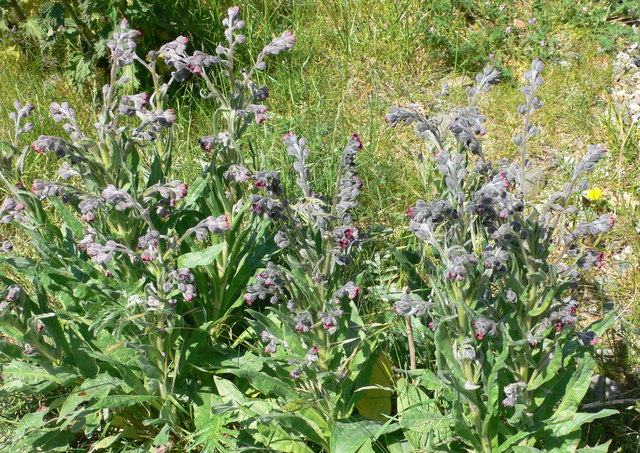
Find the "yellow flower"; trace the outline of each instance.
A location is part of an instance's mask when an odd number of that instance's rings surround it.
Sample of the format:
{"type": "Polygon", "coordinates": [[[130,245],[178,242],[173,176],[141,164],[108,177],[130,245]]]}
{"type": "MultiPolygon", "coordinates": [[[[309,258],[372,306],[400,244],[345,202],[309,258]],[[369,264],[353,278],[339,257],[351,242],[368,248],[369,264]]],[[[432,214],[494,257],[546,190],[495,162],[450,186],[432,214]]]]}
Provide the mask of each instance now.
{"type": "Polygon", "coordinates": [[[593,201],[599,200],[602,196],[603,194],[602,190],[598,187],[594,187],[594,188],[587,190],[585,194],[586,198],[593,201]]]}

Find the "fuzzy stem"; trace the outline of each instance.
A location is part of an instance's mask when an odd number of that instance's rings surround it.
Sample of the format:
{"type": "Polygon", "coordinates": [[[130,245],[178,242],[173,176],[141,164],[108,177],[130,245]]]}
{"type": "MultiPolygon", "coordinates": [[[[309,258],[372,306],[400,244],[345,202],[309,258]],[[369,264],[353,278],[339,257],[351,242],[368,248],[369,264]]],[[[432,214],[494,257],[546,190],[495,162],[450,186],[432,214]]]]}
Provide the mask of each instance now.
{"type": "Polygon", "coordinates": [[[414,340],[413,329],[411,321],[410,316],[405,317],[407,333],[410,361],[410,369],[413,371],[417,370],[416,359],[416,355],[415,344],[414,340]]]}

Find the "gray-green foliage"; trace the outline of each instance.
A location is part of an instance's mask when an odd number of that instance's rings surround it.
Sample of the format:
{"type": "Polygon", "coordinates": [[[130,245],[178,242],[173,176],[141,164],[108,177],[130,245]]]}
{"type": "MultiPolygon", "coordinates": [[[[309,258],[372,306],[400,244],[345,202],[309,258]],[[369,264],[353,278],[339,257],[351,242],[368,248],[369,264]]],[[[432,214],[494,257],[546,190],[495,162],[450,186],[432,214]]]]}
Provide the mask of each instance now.
{"type": "Polygon", "coordinates": [[[247,282],[276,249],[267,222],[248,215],[249,187],[228,175],[229,167],[245,165],[247,143],[242,136],[249,125],[266,119],[264,102],[269,89],[256,87],[250,78],[254,71],[264,69],[264,58],[292,48],[296,38],[289,30],[266,46],[251,71],[245,72],[234,65],[234,50],[246,40],[239,32],[245,25],[236,6],[223,21],[226,40],[215,56],[196,51],[192,56],[187,53],[183,36],[140,59],[135,50],[139,33],[124,20],[108,44],[111,58],[110,82],[103,87],[102,109],[92,125],[81,124],[68,103],[52,103],[50,110],[55,121],[62,123],[68,138],[41,135],[30,147],[19,142],[31,123],[23,124],[35,108],[17,103],[11,117],[16,125],[11,142],[1,142],[0,178],[8,194],[0,208],[1,221],[20,229],[37,258],[22,258],[10,243],[3,243],[0,261],[20,277],[20,284],[9,276],[2,276],[0,327],[4,395],[29,394],[44,397],[48,405],[22,417],[11,439],[4,442],[5,451],[67,451],[72,443],[102,449],[118,442],[159,447],[189,439],[194,446],[203,445],[211,451],[222,442],[227,416],[213,414],[212,372],[208,365],[224,323],[239,304],[247,282]],[[177,115],[165,106],[170,87],[193,76],[202,77],[202,95],[210,100],[214,129],[211,137],[200,140],[208,162],[190,186],[178,179],[181,170],[174,165],[176,144],[185,139],[172,130],[177,115]],[[29,191],[22,181],[23,163],[28,152],[55,154],[62,163],[57,181],[36,180],[29,191]],[[124,94],[129,80],[122,72],[133,63],[147,69],[155,87],[152,94],[124,94]],[[155,68],[160,57],[175,70],[165,84],[155,68]],[[220,427],[214,432],[195,418],[205,412],[220,427]],[[221,66],[222,79],[214,85],[208,73],[213,65],[221,66]]]}
{"type": "Polygon", "coordinates": [[[286,197],[282,194],[271,194],[282,207],[273,219],[280,229],[275,241],[282,248],[279,265],[269,263],[268,269],[257,274],[245,297],[252,306],[266,304],[264,311],[248,311],[254,319],[255,340],[260,337],[264,347],[264,365],[259,374],[247,375],[246,369],[228,370],[233,374],[246,377],[264,397],[270,393],[253,384],[266,379],[288,395],[275,405],[270,417],[290,439],[306,439],[305,448],[282,451],[314,451],[316,447],[328,452],[356,451],[365,444],[371,447],[370,429],[379,430],[384,423],[355,416],[356,405],[364,394],[358,390],[369,384],[380,353],[377,332],[364,324],[357,303],[362,291],[357,284],[362,276],[354,276],[351,264],[364,235],[354,224],[351,214],[362,185],[356,170],[356,155],[363,146],[358,135],[352,136],[343,152],[339,176],[334,193],[324,196],[314,191],[305,163],[310,153],[306,140],[290,133],[283,138],[289,154],[295,158],[294,167],[299,175],[297,182],[303,194],[301,198],[286,197]]]}
{"type": "Polygon", "coordinates": [[[520,152],[519,163],[488,162],[482,145],[486,119],[476,100],[498,82],[499,72],[487,67],[467,91],[467,104],[435,117],[416,105],[391,109],[386,119],[391,125],[410,124],[435,153],[433,161],[422,156],[421,170],[438,196],[409,208],[410,229],[422,244],[418,254],[396,252],[411,289],[397,298],[396,313],[409,317],[409,329],[435,360],[435,366],[396,373],[396,381],[375,380],[375,369],[384,368],[392,375],[383,338],[392,323],[375,323],[361,308],[367,273],[356,273],[351,263],[360,242],[366,239],[352,216],[361,185],[354,162],[361,140],[353,135],[345,150],[335,191],[324,197],[314,192],[306,140],[289,133],[284,138],[287,154],[293,157],[300,198],[280,182],[280,172],[249,166],[263,157],[247,153],[246,129],[265,120],[268,88],[253,83],[253,74],[264,69],[265,58],[292,47],[296,37],[288,30],[268,44],[245,71],[237,65],[238,50],[245,40],[239,7],[230,8],[223,23],[225,42],[212,54],[187,52],[188,38],[180,37],[141,59],[134,51],[139,34],[124,21],[109,44],[113,65],[93,129],[79,122],[68,103],[51,104],[53,119],[63,124],[69,138],[41,135],[32,145],[34,152],[56,154],[62,161],[57,181],[35,180],[31,192],[25,189],[21,174],[29,146],[20,146],[34,107],[16,104],[12,141],[2,143],[1,177],[9,195],[0,208],[0,221],[20,228],[38,259],[18,257],[18,247],[4,240],[0,248],[0,264],[13,268],[13,276],[1,276],[2,395],[35,395],[47,403],[21,417],[4,451],[68,451],[70,445],[125,451],[147,451],[153,447],[202,451],[355,452],[428,450],[433,451],[571,451],[577,447],[582,424],[613,412],[580,413],[578,409],[594,366],[593,345],[613,316],[583,332],[576,330],[578,303],[572,296],[581,270],[600,266],[605,256],[583,245],[613,226],[609,215],[591,220],[570,204],[586,186],[585,176],[604,155],[603,147],[591,146],[568,184],[542,204],[523,190],[533,173],[526,156],[527,142],[540,132],[531,122],[533,112],[542,106],[536,92],[541,84],[542,63],[536,60],[525,76],[522,130],[514,140],[520,152]],[[192,78],[211,107],[212,131],[198,141],[206,157],[201,174],[187,185],[180,178],[174,153],[185,140],[172,129],[177,114],[166,106],[171,88],[192,78]],[[131,64],[149,72],[154,89],[151,95],[126,91],[131,64]],[[392,413],[390,396],[372,412],[362,403],[367,391],[391,385],[398,412],[392,413]],[[173,72],[165,84],[156,68],[161,59],[173,72]],[[235,331],[226,323],[234,314],[239,326],[235,331]]]}
{"type": "Polygon", "coordinates": [[[527,158],[527,142],[540,132],[531,122],[533,112],[543,106],[536,92],[542,84],[542,61],[534,60],[521,89],[527,101],[517,108],[523,119],[523,131],[513,139],[521,155],[517,162],[488,162],[482,149],[485,118],[475,105],[476,96],[497,79],[489,68],[477,76],[477,86],[467,88],[468,105],[449,112],[450,122],[442,128],[432,116],[416,109],[392,108],[386,120],[393,126],[401,122],[414,125],[417,134],[428,142],[441,178],[437,183],[439,199],[418,202],[408,210],[410,228],[421,241],[422,262],[429,280],[423,282],[408,258],[398,251],[397,256],[405,266],[413,296],[405,295],[396,302],[396,311],[403,316],[418,316],[430,324],[435,351],[435,369],[418,370],[410,375],[418,387],[410,388],[407,380],[400,381],[399,422],[411,447],[455,452],[464,447],[483,452],[523,451],[575,451],[580,440],[582,424],[615,413],[607,409],[593,414],[578,411],[595,366],[593,345],[613,319],[613,314],[581,333],[576,327],[579,304],[574,291],[581,277],[579,271],[602,266],[604,255],[588,249],[585,237],[606,233],[614,224],[608,215],[588,222],[572,203],[587,184],[585,176],[604,155],[604,146],[590,146],[586,156],[576,166],[572,180],[545,202],[525,198],[523,190],[531,165],[527,158]]]}

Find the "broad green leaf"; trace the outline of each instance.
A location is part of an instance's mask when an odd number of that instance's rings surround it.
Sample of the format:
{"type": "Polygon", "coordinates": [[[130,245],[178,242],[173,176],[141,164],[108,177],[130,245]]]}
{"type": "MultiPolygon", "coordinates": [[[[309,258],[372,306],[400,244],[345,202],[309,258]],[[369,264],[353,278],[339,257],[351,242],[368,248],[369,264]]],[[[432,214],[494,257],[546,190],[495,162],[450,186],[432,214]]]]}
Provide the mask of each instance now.
{"type": "Polygon", "coordinates": [[[77,374],[73,373],[73,371],[62,367],[52,367],[48,365],[37,366],[24,362],[15,361],[8,364],[3,367],[4,379],[4,389],[11,391],[11,388],[35,385],[43,382],[59,384],[59,385],[70,384],[78,378],[77,374]]]}
{"type": "Polygon", "coordinates": [[[157,396],[149,395],[109,395],[90,407],[97,409],[113,408],[118,407],[128,407],[138,403],[148,402],[157,400],[161,399],[157,396]]]}
{"type": "Polygon", "coordinates": [[[400,264],[402,268],[407,275],[411,289],[415,290],[422,289],[423,286],[425,286],[423,279],[419,275],[416,270],[415,266],[410,260],[407,252],[401,251],[392,246],[390,248],[393,254],[400,264]]]}
{"type": "Polygon", "coordinates": [[[557,436],[564,436],[578,430],[584,423],[588,423],[594,420],[611,416],[617,414],[618,410],[608,409],[604,409],[596,413],[571,413],[564,417],[560,414],[558,419],[548,421],[548,429],[552,431],[557,436]]]}
{"type": "Polygon", "coordinates": [[[383,353],[379,355],[373,369],[369,385],[383,387],[385,388],[368,388],[364,390],[364,394],[361,399],[357,402],[356,407],[359,414],[365,417],[383,422],[387,420],[387,416],[391,414],[392,404],[391,400],[392,392],[386,389],[393,386],[393,373],[390,362],[387,355],[383,353]]]}
{"type": "MultiPolygon", "coordinates": [[[[17,345],[0,339],[0,353],[6,357],[12,359],[19,359],[23,358],[23,350],[17,345]]],[[[0,331],[4,331],[1,328],[0,331]]],[[[15,338],[17,337],[12,337],[15,338]]]]}
{"type": "Polygon", "coordinates": [[[307,445],[305,439],[293,437],[290,433],[285,432],[279,425],[275,424],[271,426],[259,423],[257,427],[261,435],[257,435],[261,442],[266,445],[269,449],[268,451],[274,451],[280,453],[315,453],[315,451],[307,445]]]}
{"type": "Polygon", "coordinates": [[[124,430],[120,434],[107,436],[94,443],[89,450],[89,453],[100,450],[105,449],[109,447],[117,441],[123,436],[124,430]]]}
{"type": "Polygon", "coordinates": [[[579,358],[578,364],[566,387],[558,390],[566,392],[564,397],[556,410],[553,418],[558,418],[563,414],[573,412],[577,409],[581,402],[590,385],[592,373],[595,367],[595,361],[589,353],[585,352],[583,356],[579,358]]]}
{"type": "Polygon", "coordinates": [[[223,398],[223,401],[233,403],[238,403],[242,402],[246,400],[246,398],[233,383],[226,379],[217,376],[213,376],[214,382],[218,390],[218,394],[223,398]]]}
{"type": "Polygon", "coordinates": [[[62,405],[59,411],[59,416],[61,419],[65,418],[81,404],[92,399],[97,400],[101,400],[107,396],[110,392],[122,384],[122,381],[111,376],[106,373],[102,373],[93,379],[87,379],[78,387],[72,390],[62,405]]]}
{"type": "Polygon", "coordinates": [[[602,320],[594,322],[593,324],[589,326],[587,330],[593,330],[599,338],[613,325],[616,320],[619,314],[617,310],[613,310],[605,316],[602,320]]]}
{"type": "Polygon", "coordinates": [[[83,225],[77,219],[69,209],[64,204],[58,197],[50,197],[49,199],[52,204],[57,210],[63,219],[68,228],[71,230],[76,237],[83,237],[83,225]]]}
{"type": "Polygon", "coordinates": [[[599,446],[581,448],[577,450],[576,451],[576,452],[581,453],[607,453],[609,450],[610,445],[612,441],[610,440],[604,444],[598,445],[599,446]]]}
{"type": "Polygon", "coordinates": [[[581,431],[575,431],[562,437],[557,437],[543,431],[542,437],[541,435],[543,451],[546,453],[564,453],[575,452],[579,444],[581,436],[581,431]]]}
{"type": "MultiPolygon", "coordinates": [[[[428,390],[435,391],[440,391],[443,387],[443,383],[432,370],[424,369],[422,370],[417,370],[416,375],[420,384],[421,385],[428,390]]],[[[410,375],[413,376],[413,374],[410,375]]]]}
{"type": "Polygon", "coordinates": [[[549,290],[542,302],[540,304],[528,311],[529,316],[533,317],[538,316],[544,312],[548,308],[552,301],[556,293],[554,290],[549,290]]]}
{"type": "Polygon", "coordinates": [[[373,453],[372,442],[385,432],[379,432],[383,425],[376,421],[363,418],[354,418],[336,421],[332,430],[330,444],[332,453],[373,453]]]}
{"type": "MultiPolygon", "coordinates": [[[[527,385],[527,391],[532,391],[540,387],[541,385],[557,376],[557,371],[561,368],[563,357],[562,349],[556,347],[553,352],[553,356],[550,362],[540,364],[541,370],[527,385]]],[[[541,358],[546,362],[547,355],[541,358]]]]}
{"type": "Polygon", "coordinates": [[[327,441],[322,434],[322,430],[309,419],[303,415],[301,416],[288,413],[280,413],[272,412],[268,415],[275,418],[273,419],[288,431],[299,434],[304,439],[314,442],[318,445],[326,449],[328,446],[327,441]]]}
{"type": "Polygon", "coordinates": [[[66,453],[71,451],[70,445],[76,436],[75,434],[69,431],[54,430],[48,429],[38,429],[20,438],[16,436],[13,439],[19,441],[20,447],[10,449],[7,453],[28,452],[45,452],[49,453],[58,452],[66,453]]]}
{"type": "Polygon", "coordinates": [[[193,268],[199,266],[206,266],[214,263],[219,255],[225,247],[225,243],[220,243],[207,248],[201,251],[187,253],[182,255],[178,259],[178,268],[193,268]]]}
{"type": "MultiPolygon", "coordinates": [[[[154,154],[153,161],[151,165],[146,186],[148,188],[161,181],[164,176],[162,165],[162,159],[157,150],[154,154]]],[[[158,138],[159,141],[162,138],[158,138]]]]}
{"type": "Polygon", "coordinates": [[[395,442],[388,445],[387,446],[389,453],[411,453],[415,451],[411,445],[411,444],[405,441],[401,441],[399,442],[395,442]]]}
{"type": "Polygon", "coordinates": [[[498,383],[498,376],[505,366],[505,361],[508,359],[509,347],[507,340],[508,334],[506,327],[501,330],[502,338],[502,350],[491,366],[489,375],[486,379],[484,383],[487,410],[484,414],[484,418],[482,422],[482,431],[481,435],[486,438],[491,438],[490,433],[495,424],[501,422],[496,420],[495,414],[500,406],[500,387],[498,383]]]}
{"type": "Polygon", "coordinates": [[[228,446],[230,438],[234,435],[233,431],[225,427],[227,420],[224,414],[220,414],[214,411],[214,407],[222,402],[220,396],[210,393],[198,393],[193,404],[193,415],[196,431],[192,436],[193,446],[202,446],[202,453],[216,453],[224,450],[224,445],[228,446]]]}
{"type": "Polygon", "coordinates": [[[80,334],[75,331],[71,326],[67,331],[70,342],[73,346],[71,349],[74,361],[77,368],[83,377],[87,378],[91,378],[95,377],[99,370],[96,360],[88,354],[85,349],[91,347],[83,341],[84,340],[80,334]]]}
{"type": "Polygon", "coordinates": [[[246,379],[252,387],[264,395],[269,396],[277,395],[286,398],[295,398],[297,393],[290,388],[287,384],[278,379],[263,372],[245,368],[228,368],[219,370],[219,373],[228,373],[246,379]]]}
{"type": "Polygon", "coordinates": [[[18,423],[13,434],[14,438],[19,439],[23,436],[29,431],[41,429],[45,425],[43,421],[44,417],[49,411],[45,409],[35,412],[26,414],[18,423]]]}
{"type": "Polygon", "coordinates": [[[156,446],[160,446],[164,445],[168,443],[170,439],[170,431],[171,427],[169,424],[165,424],[164,426],[158,434],[154,439],[153,444],[156,446]]]}
{"type": "Polygon", "coordinates": [[[502,453],[511,451],[512,447],[515,443],[519,442],[528,437],[533,435],[533,433],[544,428],[544,423],[540,423],[530,427],[526,430],[519,432],[503,441],[498,447],[494,449],[494,453],[502,453]]]}
{"type": "Polygon", "coordinates": [[[201,177],[199,177],[193,182],[189,185],[188,193],[185,199],[184,206],[190,206],[196,202],[199,198],[202,193],[207,187],[207,180],[201,177]]]}

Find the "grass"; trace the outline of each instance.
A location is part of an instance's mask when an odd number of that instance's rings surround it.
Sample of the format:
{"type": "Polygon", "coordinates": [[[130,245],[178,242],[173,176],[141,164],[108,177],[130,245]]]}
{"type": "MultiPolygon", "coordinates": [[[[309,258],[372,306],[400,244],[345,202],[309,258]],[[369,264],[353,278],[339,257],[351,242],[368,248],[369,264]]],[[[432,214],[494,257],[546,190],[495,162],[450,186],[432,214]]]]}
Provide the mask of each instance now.
{"type": "MultiPolygon", "coordinates": [[[[623,319],[607,341],[609,348],[625,343],[626,349],[617,351],[626,366],[622,373],[605,366],[603,371],[637,386],[633,371],[639,367],[640,335],[640,305],[637,300],[640,247],[638,217],[640,213],[638,160],[640,130],[624,123],[607,95],[612,82],[612,60],[625,37],[638,41],[638,35],[618,22],[610,26],[602,7],[617,15],[619,3],[555,0],[548,2],[510,2],[502,13],[497,2],[486,5],[468,0],[398,1],[338,0],[315,1],[289,0],[238,1],[242,7],[251,55],[284,29],[291,28],[299,38],[294,52],[272,59],[260,82],[270,86],[269,121],[251,131],[248,138],[262,158],[261,167],[282,169],[288,182],[295,180],[280,136],[291,130],[308,137],[317,189],[325,192],[335,179],[338,157],[350,134],[360,133],[366,146],[359,160],[364,187],[359,216],[366,225],[384,224],[396,229],[405,228],[404,209],[430,191],[415,170],[417,154],[429,152],[408,128],[390,131],[382,117],[389,106],[416,102],[428,106],[444,80],[452,86],[450,103],[460,103],[473,71],[490,62],[505,70],[504,82],[482,98],[480,109],[488,115],[488,134],[483,143],[490,158],[514,157],[517,151],[510,139],[521,126],[516,107],[523,99],[517,87],[523,71],[537,54],[548,63],[541,95],[546,106],[534,119],[544,133],[534,141],[531,154],[536,166],[545,170],[546,189],[559,188],[568,176],[564,162],[582,155],[589,143],[604,143],[610,151],[592,182],[604,190],[604,202],[592,205],[593,213],[616,212],[616,232],[606,245],[608,258],[625,250],[626,269],[609,259],[603,274],[609,277],[590,297],[598,312],[606,299],[623,310],[623,319]],[[525,24],[532,17],[537,17],[536,25],[525,24]],[[514,31],[504,34],[505,26],[511,26],[514,31]]],[[[27,143],[41,134],[64,133],[50,118],[45,107],[52,101],[68,101],[76,110],[82,124],[90,125],[98,102],[95,94],[103,82],[100,75],[77,88],[63,71],[45,68],[38,60],[3,56],[0,78],[0,135],[6,138],[10,127],[7,115],[14,99],[36,103],[38,114],[27,143]]],[[[210,133],[212,105],[197,96],[197,87],[184,86],[175,91],[170,102],[180,117],[175,133],[182,138],[179,163],[187,180],[196,173],[201,152],[196,144],[199,137],[210,133]]],[[[639,443],[637,409],[630,409],[604,433],[620,451],[637,451],[639,443]]],[[[218,14],[232,2],[211,0],[196,3],[202,14],[189,16],[203,37],[208,26],[211,38],[201,44],[210,51],[221,36],[218,14]],[[216,21],[210,26],[202,17],[216,21]]],[[[53,156],[31,155],[26,179],[54,175],[57,165],[53,156]]],[[[381,268],[393,266],[393,260],[387,257],[381,268]]],[[[11,234],[7,228],[0,228],[0,238],[11,234]]],[[[603,434],[588,432],[591,439],[603,434]]],[[[129,18],[135,28],[137,18],[129,18]]]]}

